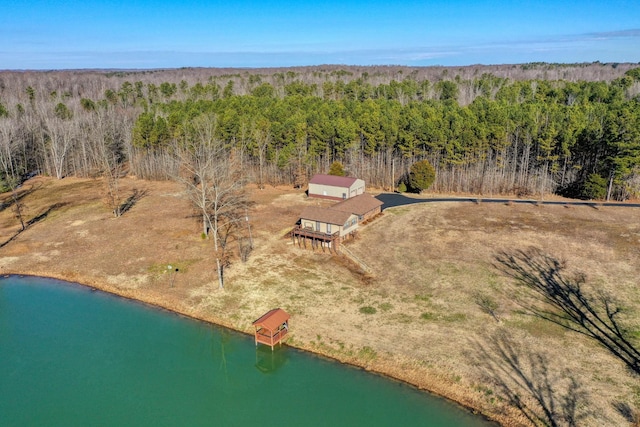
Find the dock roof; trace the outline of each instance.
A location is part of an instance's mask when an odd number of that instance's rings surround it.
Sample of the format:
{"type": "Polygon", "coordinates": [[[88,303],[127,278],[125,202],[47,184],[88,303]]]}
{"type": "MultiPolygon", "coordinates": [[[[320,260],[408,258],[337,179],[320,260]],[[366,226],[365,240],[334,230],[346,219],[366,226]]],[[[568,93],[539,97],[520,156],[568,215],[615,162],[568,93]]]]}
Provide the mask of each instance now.
{"type": "Polygon", "coordinates": [[[272,331],[276,330],[276,329],[290,318],[290,315],[280,308],[276,308],[269,311],[253,322],[256,327],[262,327],[272,331]]]}

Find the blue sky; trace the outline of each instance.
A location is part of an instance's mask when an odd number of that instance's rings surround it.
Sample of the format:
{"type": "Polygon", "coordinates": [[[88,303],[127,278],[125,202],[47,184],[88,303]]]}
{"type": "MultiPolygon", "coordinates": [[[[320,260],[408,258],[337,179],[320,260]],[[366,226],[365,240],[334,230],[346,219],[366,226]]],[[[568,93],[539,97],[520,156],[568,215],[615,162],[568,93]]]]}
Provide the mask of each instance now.
{"type": "Polygon", "coordinates": [[[196,67],[270,67],[327,64],[368,65],[457,65],[544,62],[640,62],[640,0],[511,1],[463,0],[435,1],[353,1],[319,0],[314,2],[267,0],[260,2],[249,1],[175,0],[85,1],[0,0],[0,69],[135,68],[196,67]]]}

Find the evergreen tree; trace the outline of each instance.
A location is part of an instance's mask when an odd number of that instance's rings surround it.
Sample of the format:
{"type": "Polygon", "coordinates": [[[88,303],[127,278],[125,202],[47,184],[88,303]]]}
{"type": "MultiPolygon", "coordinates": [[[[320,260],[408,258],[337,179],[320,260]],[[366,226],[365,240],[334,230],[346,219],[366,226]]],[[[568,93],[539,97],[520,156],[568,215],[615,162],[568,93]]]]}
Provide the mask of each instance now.
{"type": "Polygon", "coordinates": [[[409,176],[409,185],[412,191],[420,192],[430,187],[433,183],[435,179],[435,170],[428,160],[423,160],[415,163],[411,166],[409,176]]]}
{"type": "Polygon", "coordinates": [[[328,174],[330,175],[339,176],[345,176],[345,171],[343,166],[341,162],[336,161],[331,164],[328,174]]]}

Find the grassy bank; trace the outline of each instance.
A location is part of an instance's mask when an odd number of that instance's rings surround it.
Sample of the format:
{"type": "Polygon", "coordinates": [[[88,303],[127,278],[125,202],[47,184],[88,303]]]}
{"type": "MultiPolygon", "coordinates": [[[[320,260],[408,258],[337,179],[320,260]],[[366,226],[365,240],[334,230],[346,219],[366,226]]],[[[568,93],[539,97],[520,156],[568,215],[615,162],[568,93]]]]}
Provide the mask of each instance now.
{"type": "Polygon", "coordinates": [[[41,275],[75,281],[250,333],[252,321],[270,308],[281,307],[292,314],[290,344],[398,378],[442,395],[488,415],[506,425],[527,425],[526,411],[508,405],[508,391],[517,391],[529,407],[552,406],[579,420],[579,425],[625,425],[640,404],[640,386],[622,363],[588,338],[527,314],[518,297],[522,291],[501,270],[496,254],[535,247],[567,263],[567,274],[585,273],[586,285],[611,294],[627,308],[624,321],[638,330],[640,301],[637,276],[640,271],[640,213],[639,209],[456,203],[425,204],[393,208],[362,229],[355,241],[348,243],[349,250],[371,268],[367,275],[342,257],[296,247],[285,237],[303,206],[319,203],[290,188],[269,188],[251,192],[256,205],[250,217],[255,247],[247,262],[234,261],[227,271],[226,290],[218,290],[211,242],[200,238],[200,226],[177,184],[124,179],[124,191],[142,190],[145,196],[123,217],[114,219],[102,201],[100,180],[35,178],[21,188],[27,217],[39,218],[21,233],[6,194],[0,219],[0,272],[41,275]],[[529,390],[518,388],[518,374],[535,386],[529,390]],[[551,391],[536,403],[535,390],[547,387],[551,391]]]}

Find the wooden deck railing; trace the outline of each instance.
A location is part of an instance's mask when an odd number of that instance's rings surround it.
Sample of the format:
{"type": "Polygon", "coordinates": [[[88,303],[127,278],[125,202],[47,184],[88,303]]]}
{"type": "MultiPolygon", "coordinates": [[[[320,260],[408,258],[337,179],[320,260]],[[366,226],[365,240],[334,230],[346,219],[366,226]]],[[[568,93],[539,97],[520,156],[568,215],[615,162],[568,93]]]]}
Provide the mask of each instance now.
{"type": "Polygon", "coordinates": [[[316,231],[311,228],[303,227],[297,224],[292,231],[292,234],[303,237],[313,238],[322,240],[331,241],[337,239],[340,235],[339,231],[332,233],[327,233],[319,231],[316,231]]]}
{"type": "Polygon", "coordinates": [[[283,339],[288,333],[288,329],[283,328],[271,335],[261,332],[261,330],[256,333],[256,339],[258,343],[267,344],[265,345],[273,346],[283,339]]]}

